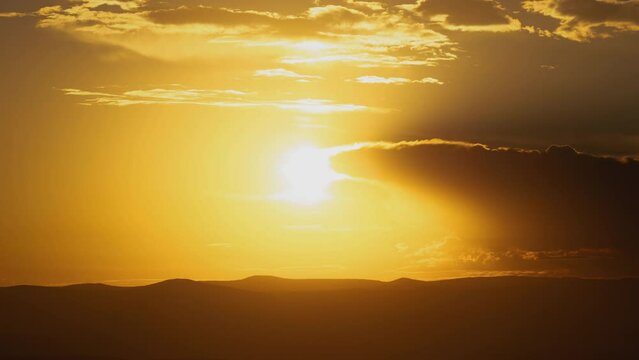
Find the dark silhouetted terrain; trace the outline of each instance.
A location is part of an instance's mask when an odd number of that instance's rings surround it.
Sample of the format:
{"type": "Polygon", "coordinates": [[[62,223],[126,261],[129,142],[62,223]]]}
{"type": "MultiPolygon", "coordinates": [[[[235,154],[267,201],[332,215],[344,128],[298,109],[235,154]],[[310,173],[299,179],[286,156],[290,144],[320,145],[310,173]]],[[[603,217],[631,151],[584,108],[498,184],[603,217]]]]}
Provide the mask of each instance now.
{"type": "Polygon", "coordinates": [[[511,277],[465,279],[431,282],[402,279],[391,282],[356,280],[289,280],[270,277],[254,277],[238,281],[197,282],[188,280],[171,280],[147,286],[127,288],[91,284],[62,287],[20,286],[0,289],[0,359],[164,359],[168,360],[223,359],[602,359],[636,359],[639,355],[639,280],[589,280],[511,277]]]}

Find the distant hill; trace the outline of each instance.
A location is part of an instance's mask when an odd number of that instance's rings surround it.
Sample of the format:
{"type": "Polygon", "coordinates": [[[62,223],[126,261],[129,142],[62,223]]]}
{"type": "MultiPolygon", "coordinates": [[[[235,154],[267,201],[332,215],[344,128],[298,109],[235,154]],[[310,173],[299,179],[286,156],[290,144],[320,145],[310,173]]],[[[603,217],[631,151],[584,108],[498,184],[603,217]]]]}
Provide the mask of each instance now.
{"type": "Polygon", "coordinates": [[[260,276],[236,281],[212,281],[170,280],[146,286],[125,288],[94,284],[54,287],[17,286],[0,289],[0,359],[202,360],[207,359],[611,359],[635,359],[639,353],[639,280],[591,280],[513,277],[463,279],[431,282],[402,279],[391,282],[360,280],[294,280],[260,276]]]}
{"type": "Polygon", "coordinates": [[[356,289],[368,289],[383,286],[385,282],[371,280],[349,279],[287,279],[271,276],[253,276],[245,279],[232,281],[209,281],[205,283],[245,290],[263,292],[286,292],[343,290],[356,289]]]}

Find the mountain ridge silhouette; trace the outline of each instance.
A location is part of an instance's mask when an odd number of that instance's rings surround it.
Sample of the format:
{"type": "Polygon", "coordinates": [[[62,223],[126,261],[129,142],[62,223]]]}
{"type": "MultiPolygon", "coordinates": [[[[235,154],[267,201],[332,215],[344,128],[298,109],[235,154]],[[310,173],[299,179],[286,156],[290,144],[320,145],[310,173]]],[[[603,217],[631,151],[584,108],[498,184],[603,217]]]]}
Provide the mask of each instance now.
{"type": "Polygon", "coordinates": [[[512,277],[472,278],[437,281],[402,279],[387,282],[351,279],[292,279],[259,276],[235,281],[200,281],[173,279],[143,286],[123,287],[95,284],[81,284],[59,287],[19,286],[0,288],[0,359],[196,360],[233,359],[536,359],[542,358],[625,359],[639,353],[639,279],[598,280],[594,279],[512,277]]]}

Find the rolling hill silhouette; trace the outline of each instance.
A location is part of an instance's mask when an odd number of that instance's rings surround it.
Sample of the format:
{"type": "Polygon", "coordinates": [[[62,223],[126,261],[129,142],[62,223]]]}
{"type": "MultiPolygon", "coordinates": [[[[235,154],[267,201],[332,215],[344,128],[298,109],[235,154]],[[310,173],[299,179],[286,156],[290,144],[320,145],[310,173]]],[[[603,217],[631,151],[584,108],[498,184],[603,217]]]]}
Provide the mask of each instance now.
{"type": "Polygon", "coordinates": [[[362,280],[294,280],[260,276],[237,281],[212,281],[170,280],[146,286],[128,288],[94,284],[53,287],[19,286],[0,289],[0,359],[164,359],[169,360],[224,359],[631,359],[639,353],[639,280],[593,280],[510,277],[464,279],[430,282],[402,279],[390,282],[362,280]]]}
{"type": "Polygon", "coordinates": [[[264,292],[282,292],[305,291],[322,291],[356,289],[368,289],[384,285],[382,281],[354,279],[287,279],[271,276],[252,276],[241,280],[229,281],[208,281],[209,284],[218,285],[244,290],[264,292]]]}

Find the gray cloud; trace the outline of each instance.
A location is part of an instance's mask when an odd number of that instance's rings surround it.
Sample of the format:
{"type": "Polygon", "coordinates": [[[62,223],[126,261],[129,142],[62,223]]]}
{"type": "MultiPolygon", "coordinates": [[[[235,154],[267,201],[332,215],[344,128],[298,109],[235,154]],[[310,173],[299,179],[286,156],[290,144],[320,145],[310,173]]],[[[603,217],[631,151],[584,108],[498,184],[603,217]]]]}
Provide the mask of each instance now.
{"type": "Polygon", "coordinates": [[[431,195],[450,203],[452,207],[461,209],[482,225],[478,228],[468,227],[463,220],[455,220],[455,209],[447,216],[457,237],[463,240],[463,247],[451,239],[429,245],[434,248],[423,252],[421,265],[446,261],[468,269],[499,270],[563,269],[590,276],[603,275],[635,275],[639,273],[637,262],[639,255],[639,226],[635,220],[639,215],[639,161],[594,156],[577,152],[570,147],[554,146],[544,151],[526,150],[511,148],[491,148],[484,145],[435,139],[411,142],[359,144],[336,156],[336,168],[350,175],[390,183],[397,183],[422,193],[427,203],[431,195]]]}
{"type": "Polygon", "coordinates": [[[554,31],[554,33],[565,38],[578,41],[583,41],[595,38],[604,38],[614,36],[617,32],[632,31],[639,31],[639,1],[633,0],[527,0],[523,2],[523,7],[529,11],[538,13],[560,20],[560,25],[554,31]]]}
{"type": "Polygon", "coordinates": [[[426,0],[420,2],[418,9],[424,16],[448,15],[447,22],[453,25],[484,25],[505,24],[509,23],[506,11],[497,1],[491,0],[426,0]]]}

